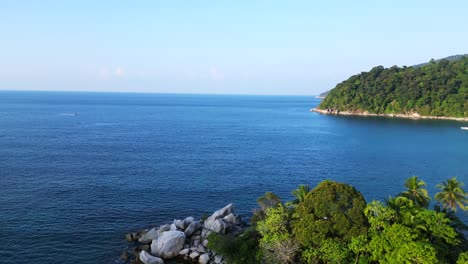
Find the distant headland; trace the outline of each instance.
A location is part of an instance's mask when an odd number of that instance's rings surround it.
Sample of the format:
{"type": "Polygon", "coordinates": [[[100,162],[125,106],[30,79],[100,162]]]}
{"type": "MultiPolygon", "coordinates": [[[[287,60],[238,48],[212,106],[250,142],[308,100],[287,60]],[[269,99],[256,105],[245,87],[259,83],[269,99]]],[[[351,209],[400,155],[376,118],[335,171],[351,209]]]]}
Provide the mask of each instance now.
{"type": "Polygon", "coordinates": [[[324,99],[317,108],[311,109],[312,111],[324,114],[371,116],[381,116],[420,119],[442,119],[462,121],[468,121],[468,55],[456,55],[438,60],[431,60],[430,62],[411,66],[385,68],[381,66],[374,67],[369,72],[365,72],[355,75],[340,83],[333,89],[316,97],[324,99]]]}

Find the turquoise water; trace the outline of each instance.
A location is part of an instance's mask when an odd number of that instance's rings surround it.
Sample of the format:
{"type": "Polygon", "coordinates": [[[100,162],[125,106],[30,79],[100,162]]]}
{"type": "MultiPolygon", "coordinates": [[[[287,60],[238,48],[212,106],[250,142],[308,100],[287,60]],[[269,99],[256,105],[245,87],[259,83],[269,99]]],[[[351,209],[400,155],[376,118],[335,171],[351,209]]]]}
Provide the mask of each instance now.
{"type": "Polygon", "coordinates": [[[382,199],[400,192],[405,178],[415,174],[425,180],[432,195],[436,192],[434,185],[454,175],[468,184],[468,132],[460,129],[463,123],[446,121],[324,116],[308,111],[320,102],[312,97],[182,95],[97,93],[33,92],[0,92],[0,228],[2,236],[0,243],[0,263],[115,263],[126,244],[123,237],[126,232],[192,215],[199,217],[231,202],[235,203],[238,212],[248,216],[257,198],[267,191],[274,191],[285,199],[291,199],[290,190],[303,183],[314,185],[324,179],[331,179],[352,184],[364,194],[367,200],[382,199]]]}

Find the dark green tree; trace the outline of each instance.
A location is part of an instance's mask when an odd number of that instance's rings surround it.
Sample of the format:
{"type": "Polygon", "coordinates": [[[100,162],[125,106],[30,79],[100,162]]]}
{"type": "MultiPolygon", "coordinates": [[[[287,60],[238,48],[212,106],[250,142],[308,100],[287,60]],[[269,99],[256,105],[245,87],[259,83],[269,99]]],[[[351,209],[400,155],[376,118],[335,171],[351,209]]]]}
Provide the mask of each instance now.
{"type": "MultiPolygon", "coordinates": [[[[351,186],[346,184],[330,181],[324,181],[307,194],[303,202],[298,205],[296,209],[295,219],[293,223],[293,234],[299,242],[305,249],[306,255],[305,257],[312,261],[310,256],[315,257],[319,255],[313,251],[317,248],[323,252],[330,249],[320,247],[325,245],[329,248],[334,248],[345,245],[355,236],[366,234],[368,223],[363,211],[366,205],[365,200],[361,193],[351,186]]],[[[322,259],[326,261],[332,261],[329,259],[322,259]]]]}

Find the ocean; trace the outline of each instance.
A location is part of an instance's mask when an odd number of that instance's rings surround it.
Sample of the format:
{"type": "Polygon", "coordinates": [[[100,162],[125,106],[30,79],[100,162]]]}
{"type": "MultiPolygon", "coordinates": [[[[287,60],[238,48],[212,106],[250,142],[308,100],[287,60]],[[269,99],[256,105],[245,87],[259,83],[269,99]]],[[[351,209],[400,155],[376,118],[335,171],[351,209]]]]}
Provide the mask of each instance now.
{"type": "MultiPolygon", "coordinates": [[[[168,94],[57,92],[23,92],[1,91],[0,96],[0,227],[2,237],[0,244],[0,263],[119,263],[119,255],[128,245],[124,239],[125,233],[192,215],[198,218],[232,202],[238,213],[248,217],[256,205],[256,199],[267,191],[273,191],[285,200],[293,199],[290,192],[300,184],[315,185],[326,178],[352,184],[370,201],[376,199],[382,200],[403,190],[404,179],[412,175],[419,175],[426,183],[432,197],[437,191],[434,185],[453,176],[468,184],[468,132],[460,129],[464,123],[454,121],[412,120],[385,118],[328,116],[310,112],[321,101],[311,96],[172,95],[168,94]]],[[[467,222],[466,214],[460,216],[467,222]]]]}

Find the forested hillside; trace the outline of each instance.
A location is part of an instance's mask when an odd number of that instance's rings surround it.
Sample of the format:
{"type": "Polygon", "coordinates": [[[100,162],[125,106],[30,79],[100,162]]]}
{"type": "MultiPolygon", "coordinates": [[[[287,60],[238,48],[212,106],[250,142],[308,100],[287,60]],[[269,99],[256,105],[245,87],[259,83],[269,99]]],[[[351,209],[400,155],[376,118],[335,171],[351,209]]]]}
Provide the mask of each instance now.
{"type": "Polygon", "coordinates": [[[319,105],[319,109],[333,109],[341,111],[349,111],[358,113],[365,112],[380,114],[410,114],[417,113],[424,116],[468,117],[468,57],[464,56],[452,61],[445,59],[436,61],[432,60],[427,64],[417,67],[397,67],[385,68],[381,66],[375,67],[370,71],[355,75],[337,85],[319,105]]]}

